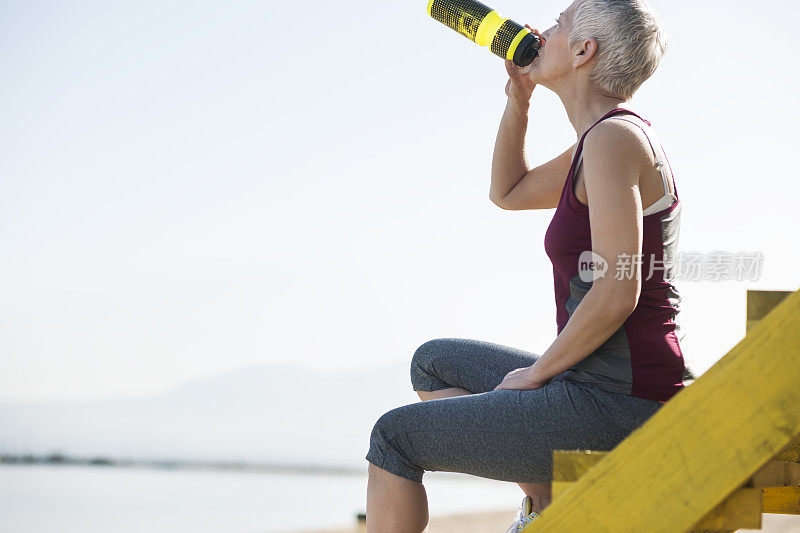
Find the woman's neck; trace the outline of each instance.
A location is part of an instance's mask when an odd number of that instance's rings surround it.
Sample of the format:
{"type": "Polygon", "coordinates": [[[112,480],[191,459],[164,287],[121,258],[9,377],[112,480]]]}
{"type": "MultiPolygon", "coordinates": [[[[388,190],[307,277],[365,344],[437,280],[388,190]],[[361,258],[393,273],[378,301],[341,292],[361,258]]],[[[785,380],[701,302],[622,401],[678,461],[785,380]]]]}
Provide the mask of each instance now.
{"type": "Polygon", "coordinates": [[[570,93],[559,94],[569,119],[575,129],[578,139],[594,124],[613,109],[622,108],[631,109],[628,101],[622,98],[603,91],[591,84],[583,87],[579,87],[570,93]]]}

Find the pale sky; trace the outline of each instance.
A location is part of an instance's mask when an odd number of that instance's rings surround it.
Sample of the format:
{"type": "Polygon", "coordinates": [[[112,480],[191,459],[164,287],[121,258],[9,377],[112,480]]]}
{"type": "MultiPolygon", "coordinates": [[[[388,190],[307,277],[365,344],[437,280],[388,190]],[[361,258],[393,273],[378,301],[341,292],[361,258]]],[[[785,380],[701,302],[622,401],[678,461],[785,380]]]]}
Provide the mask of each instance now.
{"type": "MultiPolygon", "coordinates": [[[[507,212],[488,201],[492,148],[505,102],[503,61],[426,16],[426,1],[303,2],[3,2],[0,15],[0,245],[0,400],[98,398],[159,392],[188,380],[256,364],[287,363],[330,370],[384,365],[409,358],[418,344],[436,337],[468,337],[502,343],[540,353],[552,342],[556,329],[551,265],[543,249],[544,232],[554,211],[507,212]]],[[[702,373],[744,336],[745,289],[798,289],[800,279],[796,229],[798,188],[796,155],[798,113],[795,23],[800,12],[797,2],[653,0],[673,41],[661,65],[631,103],[653,124],[670,159],[683,205],[681,251],[760,251],[765,256],[760,280],[743,282],[679,281],[687,360],[702,373]]],[[[574,143],[576,136],[557,97],[542,86],[534,90],[527,153],[532,165],[547,161],[574,143]]],[[[570,2],[504,0],[490,5],[508,17],[545,31],[570,2]]]]}

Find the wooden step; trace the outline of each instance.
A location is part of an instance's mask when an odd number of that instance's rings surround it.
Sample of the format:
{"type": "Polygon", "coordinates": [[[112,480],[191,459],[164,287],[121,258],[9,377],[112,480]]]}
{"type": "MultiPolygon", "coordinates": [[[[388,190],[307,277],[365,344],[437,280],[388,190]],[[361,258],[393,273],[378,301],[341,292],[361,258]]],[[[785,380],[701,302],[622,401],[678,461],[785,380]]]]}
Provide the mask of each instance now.
{"type": "MultiPolygon", "coordinates": [[[[765,500],[774,508],[790,507],[773,498],[746,486],[770,460],[795,460],[798,450],[794,444],[800,436],[800,364],[800,290],[784,297],[778,305],[759,319],[754,318],[745,338],[711,368],[676,395],[605,457],[573,481],[524,532],[646,531],[650,533],[671,533],[690,530],[713,514],[731,495],[755,502],[763,509],[765,500]]],[[[755,517],[748,506],[747,517],[755,517]]]]}

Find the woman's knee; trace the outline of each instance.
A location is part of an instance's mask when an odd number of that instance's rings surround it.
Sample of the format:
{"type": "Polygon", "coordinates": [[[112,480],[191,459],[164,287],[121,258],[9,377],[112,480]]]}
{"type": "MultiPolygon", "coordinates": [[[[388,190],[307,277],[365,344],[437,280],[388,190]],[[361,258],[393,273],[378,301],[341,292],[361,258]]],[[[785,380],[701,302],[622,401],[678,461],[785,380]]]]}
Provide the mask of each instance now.
{"type": "Polygon", "coordinates": [[[412,429],[415,417],[409,412],[408,406],[403,406],[391,410],[385,413],[375,422],[370,437],[369,449],[366,459],[371,463],[383,469],[395,474],[418,482],[422,480],[424,470],[415,465],[410,453],[408,438],[408,430],[412,429]]]}
{"type": "Polygon", "coordinates": [[[413,390],[418,391],[432,391],[447,387],[448,385],[442,382],[436,375],[434,368],[434,361],[446,355],[453,353],[453,345],[454,339],[448,338],[437,338],[424,343],[417,348],[412,357],[410,372],[411,382],[413,390]]]}

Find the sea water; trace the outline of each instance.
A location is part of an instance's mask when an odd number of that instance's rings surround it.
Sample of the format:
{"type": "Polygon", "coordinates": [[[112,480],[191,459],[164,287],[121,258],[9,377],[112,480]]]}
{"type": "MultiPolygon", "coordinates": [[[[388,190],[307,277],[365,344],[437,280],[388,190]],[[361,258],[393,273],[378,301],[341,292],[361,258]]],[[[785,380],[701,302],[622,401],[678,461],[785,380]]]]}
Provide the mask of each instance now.
{"type": "MultiPolygon", "coordinates": [[[[203,470],[176,470],[91,466],[47,465],[1,465],[0,470],[0,531],[18,533],[60,532],[65,533],[190,532],[197,533],[269,533],[333,528],[354,525],[356,514],[365,510],[367,474],[336,475],[303,473],[297,474],[203,470]]],[[[508,509],[510,520],[523,495],[516,484],[483,479],[459,474],[431,472],[424,475],[431,516],[459,513],[508,509]]]]}

